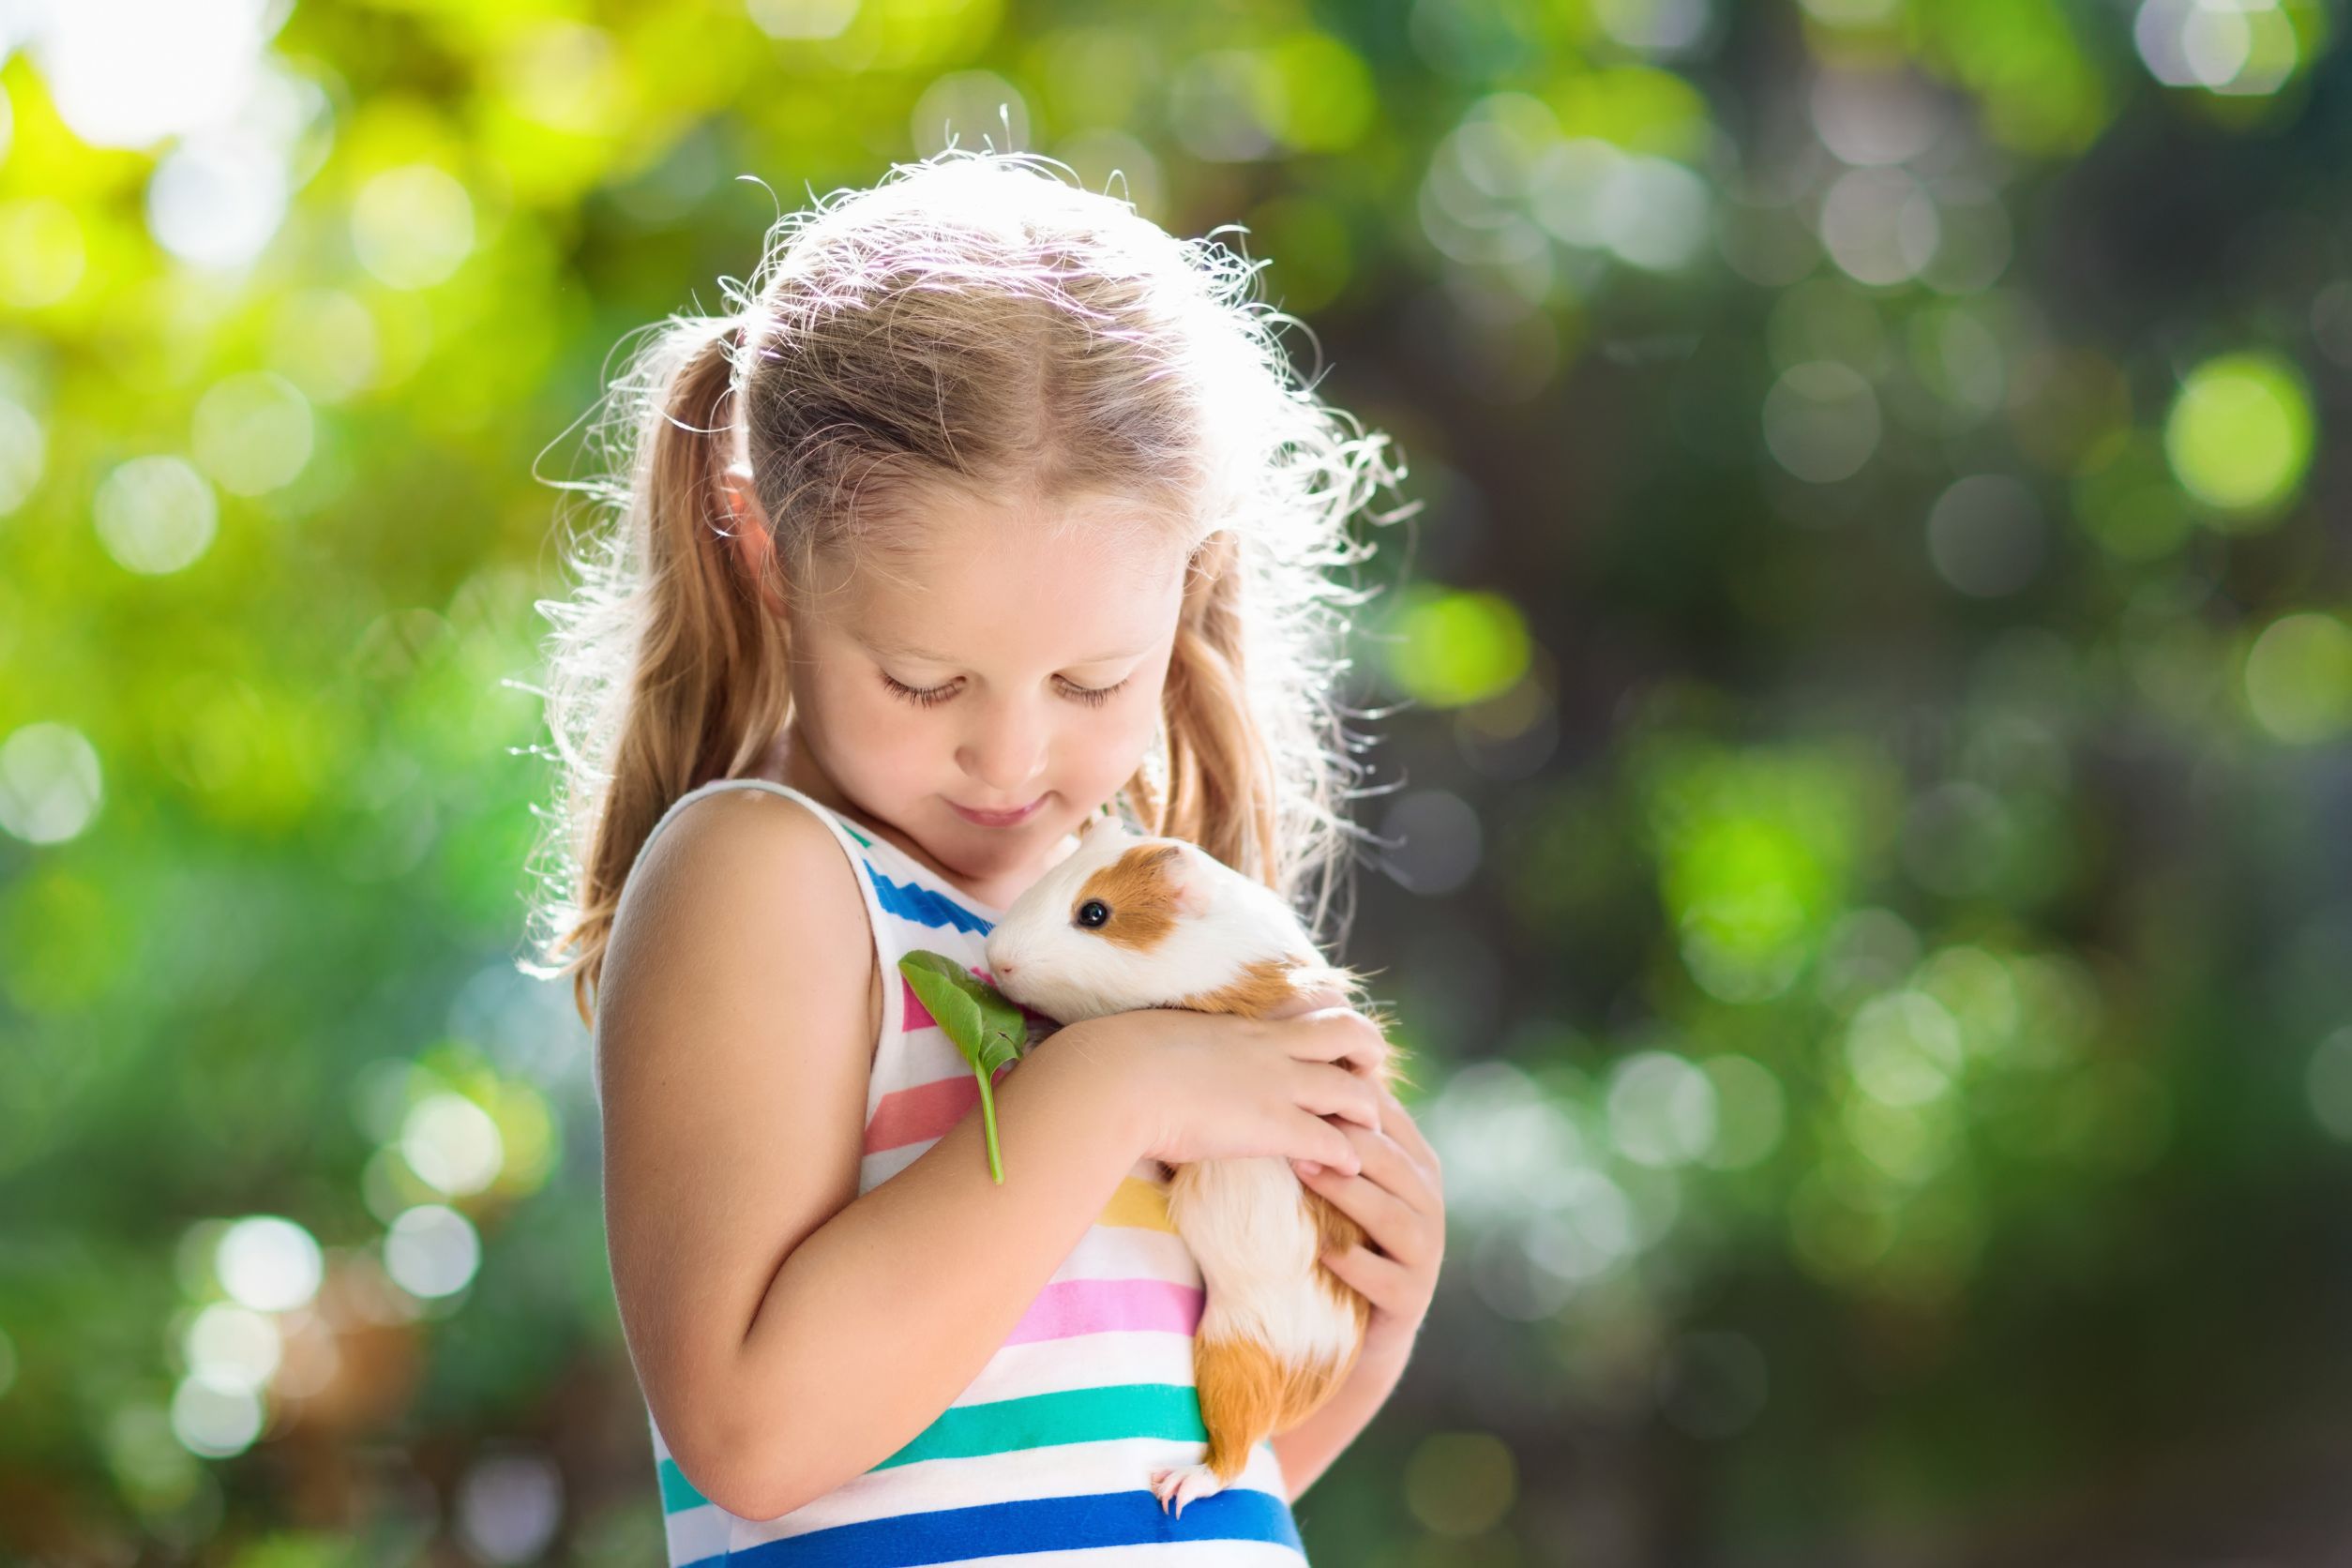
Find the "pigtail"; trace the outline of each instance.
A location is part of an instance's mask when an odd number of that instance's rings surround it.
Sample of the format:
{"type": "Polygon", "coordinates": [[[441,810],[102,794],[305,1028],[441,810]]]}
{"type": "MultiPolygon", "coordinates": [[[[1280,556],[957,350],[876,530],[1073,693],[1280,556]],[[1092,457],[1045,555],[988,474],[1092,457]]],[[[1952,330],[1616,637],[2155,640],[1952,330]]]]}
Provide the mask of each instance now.
{"type": "Polygon", "coordinates": [[[1192,558],[1163,694],[1166,792],[1160,795],[1140,773],[1128,791],[1153,833],[1190,839],[1222,862],[1288,897],[1284,867],[1277,853],[1277,784],[1260,728],[1252,722],[1244,663],[1244,578],[1234,567],[1239,546],[1233,534],[1219,530],[1203,542],[1192,558]]]}
{"type": "Polygon", "coordinates": [[[703,317],[678,324],[649,354],[637,384],[650,386],[619,543],[635,557],[619,565],[629,592],[610,609],[634,623],[626,681],[607,701],[619,710],[598,807],[588,823],[576,921],[553,946],[556,954],[571,949],[576,1006],[593,1028],[593,993],[626,878],[655,824],[678,798],[700,784],[748,768],[788,716],[787,628],[765,610],[729,543],[718,481],[735,443],[731,405],[735,321],[703,317]]]}

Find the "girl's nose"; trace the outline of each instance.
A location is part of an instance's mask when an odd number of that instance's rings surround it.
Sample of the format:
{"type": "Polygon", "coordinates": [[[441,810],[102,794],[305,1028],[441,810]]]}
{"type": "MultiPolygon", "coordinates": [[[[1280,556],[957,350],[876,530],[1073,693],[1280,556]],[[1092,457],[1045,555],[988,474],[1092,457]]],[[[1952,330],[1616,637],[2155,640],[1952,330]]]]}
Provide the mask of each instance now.
{"type": "Polygon", "coordinates": [[[1001,710],[988,716],[984,728],[961,748],[960,764],[988,789],[999,801],[1012,807],[1026,805],[1037,792],[1026,787],[1043,771],[1046,731],[1034,716],[1001,710]]]}

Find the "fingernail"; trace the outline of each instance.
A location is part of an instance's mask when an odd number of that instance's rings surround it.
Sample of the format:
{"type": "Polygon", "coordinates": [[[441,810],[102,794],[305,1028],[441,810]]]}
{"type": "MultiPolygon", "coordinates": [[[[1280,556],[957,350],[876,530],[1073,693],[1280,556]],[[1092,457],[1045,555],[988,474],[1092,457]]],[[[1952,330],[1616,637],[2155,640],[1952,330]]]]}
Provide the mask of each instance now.
{"type": "Polygon", "coordinates": [[[1301,1176],[1312,1176],[1319,1173],[1322,1168],[1319,1163],[1308,1161],[1294,1161],[1295,1168],[1301,1176]]]}

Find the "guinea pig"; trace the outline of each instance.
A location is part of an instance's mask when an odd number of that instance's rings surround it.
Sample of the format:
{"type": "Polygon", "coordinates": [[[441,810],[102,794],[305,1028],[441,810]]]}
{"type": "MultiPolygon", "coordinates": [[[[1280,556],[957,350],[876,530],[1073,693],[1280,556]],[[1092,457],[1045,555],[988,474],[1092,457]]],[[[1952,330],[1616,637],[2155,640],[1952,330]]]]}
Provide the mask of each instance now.
{"type": "MultiPolygon", "coordinates": [[[[1277,894],[1180,838],[1140,837],[1100,816],[1081,830],[1078,848],[1018,897],[987,939],[986,964],[1006,998],[1064,1025],[1123,1011],[1167,1006],[1262,1018],[1357,1001],[1363,978],[1324,962],[1295,913],[1277,894]]],[[[1150,1485],[1166,1511],[1230,1485],[1259,1440],[1302,1423],[1344,1382],[1362,1348],[1369,1304],[1320,1263],[1323,1253],[1361,1244],[1365,1233],[1354,1220],[1302,1184],[1285,1156],[1196,1161],[1172,1171],[1167,1202],[1170,1220],[1201,1268],[1206,1297],[1194,1345],[1196,1382],[1208,1442],[1204,1464],[1153,1473],[1150,1485]]],[[[1372,1071],[1383,1085],[1396,1078],[1386,1052],[1372,1071]]]]}

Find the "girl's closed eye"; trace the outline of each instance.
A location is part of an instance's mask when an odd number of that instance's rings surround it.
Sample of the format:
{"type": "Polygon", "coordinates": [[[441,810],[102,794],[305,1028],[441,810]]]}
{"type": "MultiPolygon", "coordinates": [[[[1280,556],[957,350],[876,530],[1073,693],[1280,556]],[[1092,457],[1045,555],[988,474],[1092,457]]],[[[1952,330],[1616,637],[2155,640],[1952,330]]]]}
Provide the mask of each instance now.
{"type": "MultiPolygon", "coordinates": [[[[955,683],[928,688],[909,686],[883,673],[881,679],[895,695],[921,706],[930,706],[948,700],[957,690],[955,683]]],[[[1061,685],[1065,695],[1089,706],[1100,707],[1129,684],[1133,677],[1127,677],[1108,687],[1089,688],[1063,680],[1061,685]]]]}

